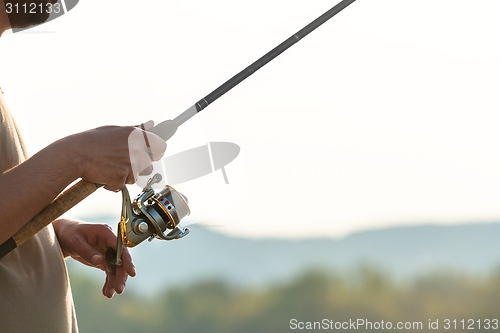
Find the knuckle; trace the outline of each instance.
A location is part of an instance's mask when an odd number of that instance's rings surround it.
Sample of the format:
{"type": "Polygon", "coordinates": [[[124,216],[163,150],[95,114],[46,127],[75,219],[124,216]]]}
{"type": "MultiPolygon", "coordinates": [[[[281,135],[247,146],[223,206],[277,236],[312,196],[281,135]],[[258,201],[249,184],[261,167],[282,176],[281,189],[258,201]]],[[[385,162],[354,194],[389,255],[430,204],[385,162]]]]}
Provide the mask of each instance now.
{"type": "Polygon", "coordinates": [[[101,223],[103,224],[99,224],[100,227],[104,229],[106,229],[112,231],[112,230],[111,226],[105,223],[101,223]]]}

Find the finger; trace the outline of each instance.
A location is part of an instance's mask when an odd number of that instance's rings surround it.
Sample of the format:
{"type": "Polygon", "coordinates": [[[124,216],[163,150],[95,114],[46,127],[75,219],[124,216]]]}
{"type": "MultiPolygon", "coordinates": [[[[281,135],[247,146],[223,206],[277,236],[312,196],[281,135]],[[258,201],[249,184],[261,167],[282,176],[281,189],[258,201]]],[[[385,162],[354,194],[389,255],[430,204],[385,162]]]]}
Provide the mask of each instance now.
{"type": "Polygon", "coordinates": [[[122,189],[121,188],[117,188],[116,186],[105,185],[104,188],[105,189],[110,191],[113,192],[117,193],[118,192],[122,189]]]}
{"type": "MultiPolygon", "coordinates": [[[[122,262],[122,266],[117,266],[115,274],[106,269],[106,281],[103,287],[103,294],[107,297],[111,298],[115,292],[121,294],[125,288],[128,276],[135,276],[136,273],[129,250],[125,247],[123,247],[122,257],[121,255],[122,262]]],[[[104,225],[99,225],[102,229],[99,233],[101,247],[105,247],[106,249],[111,248],[116,251],[116,237],[110,229],[104,225]]]]}
{"type": "Polygon", "coordinates": [[[126,179],[125,184],[134,184],[137,180],[139,175],[134,172],[131,172],[126,179]]]}
{"type": "Polygon", "coordinates": [[[71,255],[72,258],[77,261],[87,266],[93,267],[105,271],[102,264],[94,265],[80,257],[75,255],[71,255]]]}
{"type": "Polygon", "coordinates": [[[120,189],[115,188],[113,187],[109,187],[105,186],[104,188],[107,190],[108,190],[112,192],[116,193],[120,192],[120,189]]]}
{"type": "Polygon", "coordinates": [[[85,264],[85,263],[95,267],[99,267],[104,261],[104,257],[101,252],[100,252],[89,244],[89,243],[82,238],[77,236],[76,240],[78,244],[75,244],[75,248],[78,248],[78,257],[76,257],[77,260],[85,264]]]}
{"type": "Polygon", "coordinates": [[[154,123],[151,121],[149,121],[140,125],[140,128],[142,131],[143,138],[145,142],[145,146],[148,148],[146,150],[151,159],[153,154],[150,150],[151,147],[149,141],[148,134],[147,130],[148,130],[153,127],[154,123]]]}
{"type": "Polygon", "coordinates": [[[133,168],[133,172],[137,179],[138,176],[150,174],[153,170],[153,166],[151,156],[144,150],[140,151],[139,151],[134,155],[135,167],[133,168]]]}
{"type": "Polygon", "coordinates": [[[106,276],[102,291],[103,295],[107,297],[108,298],[112,298],[116,292],[115,285],[115,280],[116,276],[114,275],[117,274],[112,272],[108,269],[107,265],[104,270],[106,276]]]}
{"type": "Polygon", "coordinates": [[[120,191],[125,185],[127,182],[128,178],[130,175],[130,169],[128,168],[121,168],[114,173],[109,181],[104,184],[104,188],[111,191],[116,192],[120,191]]]}
{"type": "Polygon", "coordinates": [[[133,175],[129,174],[124,177],[117,180],[115,180],[109,183],[104,186],[105,189],[116,193],[120,191],[125,185],[126,184],[132,184],[136,181],[135,180],[133,175]],[[130,182],[130,176],[134,181],[130,182]]]}
{"type": "Polygon", "coordinates": [[[134,266],[132,260],[130,253],[127,248],[124,248],[122,255],[122,265],[117,267],[113,282],[113,288],[118,294],[122,294],[126,286],[126,282],[129,276],[136,276],[136,271],[134,266]]]}
{"type": "Polygon", "coordinates": [[[139,176],[143,176],[151,174],[153,171],[153,166],[151,165],[147,167],[139,173],[139,176]]]}
{"type": "Polygon", "coordinates": [[[132,259],[132,257],[128,249],[129,248],[124,247],[122,254],[122,260],[123,264],[122,265],[128,275],[132,277],[136,276],[136,269],[132,259]]]}
{"type": "Polygon", "coordinates": [[[108,298],[112,298],[115,293],[115,291],[113,287],[112,286],[112,282],[114,281],[110,281],[115,277],[107,272],[105,282],[102,291],[103,295],[108,298]]]}
{"type": "Polygon", "coordinates": [[[123,266],[119,266],[121,267],[117,267],[116,275],[114,277],[113,288],[118,294],[122,294],[126,286],[126,282],[128,277],[128,274],[123,266]]]}
{"type": "Polygon", "coordinates": [[[107,244],[116,243],[116,238],[112,229],[109,225],[105,224],[87,224],[85,230],[86,237],[89,246],[99,253],[99,261],[95,258],[91,259],[97,261],[92,262],[92,266],[97,267],[106,273],[107,263],[106,252],[109,247],[111,247],[107,244]]]}
{"type": "Polygon", "coordinates": [[[102,290],[103,295],[109,298],[113,297],[114,293],[122,294],[125,288],[128,276],[127,272],[123,266],[116,266],[116,271],[114,273],[106,269],[106,276],[105,283],[102,290]]]}

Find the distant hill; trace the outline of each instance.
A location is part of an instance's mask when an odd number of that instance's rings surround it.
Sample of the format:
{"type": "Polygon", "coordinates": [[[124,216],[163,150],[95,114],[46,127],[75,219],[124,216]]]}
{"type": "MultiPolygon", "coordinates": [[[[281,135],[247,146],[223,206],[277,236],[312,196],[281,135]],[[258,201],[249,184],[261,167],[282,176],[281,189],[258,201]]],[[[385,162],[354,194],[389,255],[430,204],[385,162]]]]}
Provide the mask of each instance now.
{"type": "MultiPolygon", "coordinates": [[[[500,223],[450,226],[426,226],[402,227],[356,233],[339,240],[331,239],[280,240],[270,239],[261,240],[230,237],[195,225],[191,229],[191,234],[184,239],[168,242],[155,240],[150,243],[146,242],[131,250],[138,273],[137,277],[129,280],[127,285],[130,290],[142,293],[151,294],[158,288],[169,286],[183,286],[203,278],[220,278],[236,285],[248,287],[258,287],[293,278],[300,272],[308,268],[314,267],[341,272],[354,269],[363,263],[368,263],[399,279],[406,279],[432,271],[442,270],[482,274],[491,271],[500,263],[500,223]]],[[[84,272],[94,277],[102,279],[101,273],[69,260],[70,271],[84,272]]],[[[100,222],[107,220],[100,218],[100,222]]]]}

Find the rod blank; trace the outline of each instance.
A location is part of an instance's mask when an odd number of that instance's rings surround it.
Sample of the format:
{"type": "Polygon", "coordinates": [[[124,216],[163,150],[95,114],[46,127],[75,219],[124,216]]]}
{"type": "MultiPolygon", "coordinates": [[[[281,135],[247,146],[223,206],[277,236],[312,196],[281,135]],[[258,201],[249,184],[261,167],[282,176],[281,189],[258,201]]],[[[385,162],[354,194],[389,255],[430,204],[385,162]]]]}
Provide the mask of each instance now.
{"type": "Polygon", "coordinates": [[[304,37],[310,33],[354,2],[356,0],[344,0],[339,3],[299,31],[286,40],[230,79],[195,104],[197,112],[199,112],[237,85],[252,74],[275,58],[304,37]]]}

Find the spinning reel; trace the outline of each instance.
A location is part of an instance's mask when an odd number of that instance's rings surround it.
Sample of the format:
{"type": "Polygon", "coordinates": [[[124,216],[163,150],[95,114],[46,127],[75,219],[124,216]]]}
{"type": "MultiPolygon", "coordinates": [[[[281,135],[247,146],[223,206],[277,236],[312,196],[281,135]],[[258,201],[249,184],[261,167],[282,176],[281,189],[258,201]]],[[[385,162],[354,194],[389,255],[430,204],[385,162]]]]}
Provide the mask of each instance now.
{"type": "Polygon", "coordinates": [[[155,238],[163,240],[170,240],[179,239],[189,234],[189,229],[179,227],[180,221],[186,216],[190,214],[187,198],[172,187],[167,185],[157,193],[152,189],[152,185],[161,181],[163,177],[159,174],[155,174],[147,183],[142,192],[131,201],[126,185],[122,190],[122,211],[120,221],[118,224],[116,253],[112,248],[109,248],[106,255],[106,259],[108,270],[114,274],[116,271],[116,266],[121,266],[123,246],[130,247],[134,247],[147,239],[150,241],[155,238]]]}

